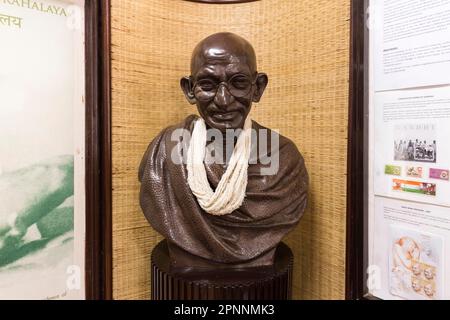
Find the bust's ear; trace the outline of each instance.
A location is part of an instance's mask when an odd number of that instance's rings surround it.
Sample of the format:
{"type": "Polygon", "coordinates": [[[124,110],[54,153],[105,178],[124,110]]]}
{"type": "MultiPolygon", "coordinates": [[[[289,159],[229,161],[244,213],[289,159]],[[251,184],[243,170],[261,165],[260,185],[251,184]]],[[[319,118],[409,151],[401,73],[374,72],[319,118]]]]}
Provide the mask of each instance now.
{"type": "Polygon", "coordinates": [[[266,74],[264,73],[258,73],[256,79],[256,90],[254,91],[253,98],[252,97],[253,102],[259,102],[263,94],[268,83],[268,78],[266,74]]]}
{"type": "Polygon", "coordinates": [[[180,85],[183,92],[187,100],[190,104],[195,104],[196,102],[193,89],[193,82],[191,77],[183,77],[180,81],[180,85]]]}

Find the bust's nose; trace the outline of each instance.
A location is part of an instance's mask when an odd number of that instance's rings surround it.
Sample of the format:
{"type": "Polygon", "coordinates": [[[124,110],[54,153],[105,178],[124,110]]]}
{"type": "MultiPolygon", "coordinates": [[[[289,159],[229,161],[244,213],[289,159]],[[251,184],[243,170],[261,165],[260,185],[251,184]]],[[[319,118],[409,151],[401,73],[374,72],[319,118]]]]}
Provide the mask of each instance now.
{"type": "Polygon", "coordinates": [[[227,88],[223,85],[220,85],[218,89],[215,97],[214,102],[216,106],[222,109],[226,109],[234,100],[234,98],[230,93],[227,88]]]}

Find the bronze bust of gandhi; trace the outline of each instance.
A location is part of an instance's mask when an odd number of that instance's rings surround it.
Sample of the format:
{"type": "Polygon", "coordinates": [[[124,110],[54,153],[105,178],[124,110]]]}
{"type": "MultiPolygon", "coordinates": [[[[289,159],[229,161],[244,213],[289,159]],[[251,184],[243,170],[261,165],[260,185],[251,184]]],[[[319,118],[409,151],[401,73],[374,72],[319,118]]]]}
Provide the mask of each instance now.
{"type": "Polygon", "coordinates": [[[250,119],[249,115],[253,102],[259,102],[268,83],[268,75],[258,72],[255,53],[250,43],[241,37],[231,33],[216,33],[202,40],[194,49],[191,61],[191,75],[181,79],[181,88],[188,102],[196,105],[200,116],[192,115],[181,122],[165,129],[151,142],[142,160],[139,170],[139,179],[141,183],[140,202],[143,212],[153,228],[165,237],[168,242],[171,262],[176,266],[267,266],[273,263],[275,249],[285,235],[297,225],[305,210],[307,202],[308,176],[302,156],[293,142],[250,119]]]}

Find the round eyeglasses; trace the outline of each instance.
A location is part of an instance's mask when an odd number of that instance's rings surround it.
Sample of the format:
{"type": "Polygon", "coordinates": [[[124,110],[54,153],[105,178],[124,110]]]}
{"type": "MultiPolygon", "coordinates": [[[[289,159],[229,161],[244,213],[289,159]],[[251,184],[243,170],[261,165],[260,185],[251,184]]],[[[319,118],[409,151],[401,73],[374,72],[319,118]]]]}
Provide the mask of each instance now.
{"type": "Polygon", "coordinates": [[[252,81],[250,77],[242,74],[236,74],[229,79],[225,82],[218,82],[211,79],[202,79],[198,81],[194,84],[194,94],[197,100],[209,100],[214,98],[220,86],[224,85],[232,96],[239,98],[244,97],[250,93],[253,85],[257,82],[256,81],[252,81]]]}

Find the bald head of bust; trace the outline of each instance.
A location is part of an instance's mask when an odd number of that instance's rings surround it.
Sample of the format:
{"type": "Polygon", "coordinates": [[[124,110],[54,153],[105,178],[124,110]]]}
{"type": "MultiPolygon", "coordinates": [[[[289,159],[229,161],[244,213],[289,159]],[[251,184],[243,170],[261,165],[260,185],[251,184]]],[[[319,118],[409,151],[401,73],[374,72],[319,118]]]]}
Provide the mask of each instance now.
{"type": "Polygon", "coordinates": [[[181,79],[181,87],[189,103],[196,104],[199,112],[209,127],[221,130],[242,128],[251,108],[252,102],[259,102],[268,82],[267,74],[258,73],[255,52],[251,44],[243,38],[235,34],[227,32],[212,34],[201,41],[194,49],[191,60],[191,75],[181,79]]]}
{"type": "Polygon", "coordinates": [[[191,75],[195,75],[202,66],[208,61],[214,63],[216,60],[218,63],[225,62],[241,61],[248,66],[250,72],[253,74],[257,72],[257,67],[255,51],[250,43],[243,38],[235,34],[227,32],[221,32],[209,36],[201,41],[195,48],[192,54],[191,61],[191,75]]]}

